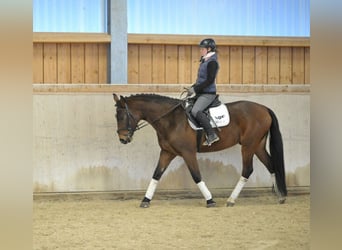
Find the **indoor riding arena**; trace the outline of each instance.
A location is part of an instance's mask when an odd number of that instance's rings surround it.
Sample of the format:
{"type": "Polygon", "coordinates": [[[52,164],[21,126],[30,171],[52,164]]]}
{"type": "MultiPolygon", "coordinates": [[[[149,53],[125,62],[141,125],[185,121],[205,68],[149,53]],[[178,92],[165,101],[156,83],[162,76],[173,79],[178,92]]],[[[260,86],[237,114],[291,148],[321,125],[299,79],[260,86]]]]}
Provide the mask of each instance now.
{"type": "MultiPolygon", "coordinates": [[[[277,34],[231,34],[212,28],[212,32],[162,31],[131,30],[133,21],[140,23],[147,18],[142,14],[137,22],[138,14],[148,10],[145,1],[100,0],[96,1],[79,1],[80,6],[87,5],[82,11],[100,9],[100,17],[90,14],[89,19],[105,18],[105,28],[99,31],[55,30],[45,30],[34,21],[33,44],[33,146],[33,249],[246,249],[310,249],[310,34],[301,33],[277,34]],[[182,92],[196,82],[199,62],[199,42],[208,36],[216,41],[219,66],[216,83],[220,101],[226,103],[244,100],[255,102],[266,106],[274,112],[278,119],[283,145],[286,182],[288,193],[284,204],[280,204],[274,190],[270,173],[257,157],[253,158],[253,171],[233,206],[227,207],[227,200],[241,176],[242,167],[241,146],[237,145],[223,150],[211,153],[197,153],[198,164],[203,179],[216,202],[216,207],[206,208],[206,201],[181,157],[174,158],[160,180],[149,208],[141,208],[140,204],[149,185],[159,159],[160,149],[156,132],[152,126],[148,125],[136,131],[130,144],[123,144],[119,141],[115,102],[112,94],[125,97],[138,94],[154,94],[180,99],[182,92]]],[[[33,15],[38,15],[43,9],[52,13],[54,9],[77,8],[67,5],[45,7],[44,1],[36,0],[33,4],[34,10],[33,15]]],[[[168,4],[194,4],[194,1],[170,1],[166,0],[151,9],[166,11],[168,4]]],[[[195,27],[197,23],[183,18],[182,23],[174,21],[174,25],[195,27]]],[[[295,12],[299,7],[288,1],[279,1],[295,12]]],[[[305,8],[300,8],[297,23],[307,14],[305,8]]],[[[253,5],[248,13],[259,13],[261,8],[253,5]]],[[[266,6],[270,1],[261,1],[261,5],[268,9],[275,6],[266,6]]],[[[287,24],[295,30],[306,24],[297,25],[287,24]]],[[[65,25],[73,20],[67,18],[59,25],[65,25]]],[[[236,15],[236,22],[240,21],[238,14],[230,11],[230,15],[236,15]]],[[[159,20],[150,21],[146,19],[147,26],[159,20]]],[[[309,1],[301,0],[302,5],[307,6],[309,1]]],[[[163,15],[159,14],[152,17],[163,19],[163,15]]],[[[245,7],[235,3],[242,12],[245,7]]],[[[233,28],[243,30],[243,25],[233,28]]]]}

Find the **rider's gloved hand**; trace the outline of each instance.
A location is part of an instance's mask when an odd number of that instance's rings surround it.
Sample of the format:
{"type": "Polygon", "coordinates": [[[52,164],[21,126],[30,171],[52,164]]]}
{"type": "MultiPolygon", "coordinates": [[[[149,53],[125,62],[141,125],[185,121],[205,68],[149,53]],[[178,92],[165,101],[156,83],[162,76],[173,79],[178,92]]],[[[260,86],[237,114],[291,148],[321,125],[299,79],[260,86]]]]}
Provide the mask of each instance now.
{"type": "Polygon", "coordinates": [[[190,87],[187,91],[187,95],[191,97],[192,96],[196,94],[194,88],[195,87],[190,87]]]}

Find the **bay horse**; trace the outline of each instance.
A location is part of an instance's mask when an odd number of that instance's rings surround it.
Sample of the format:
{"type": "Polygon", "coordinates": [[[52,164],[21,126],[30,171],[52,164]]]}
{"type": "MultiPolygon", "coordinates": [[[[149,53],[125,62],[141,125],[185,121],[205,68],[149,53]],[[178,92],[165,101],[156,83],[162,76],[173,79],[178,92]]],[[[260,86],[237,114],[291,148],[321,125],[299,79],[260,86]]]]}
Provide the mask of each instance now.
{"type": "Polygon", "coordinates": [[[201,176],[196,156],[196,152],[212,152],[222,150],[237,144],[241,144],[242,162],[243,166],[241,176],[227,201],[226,206],[233,206],[245,184],[253,171],[253,155],[257,156],[270,172],[274,190],[278,197],[279,203],[284,203],[287,195],[282,137],[280,132],[277,118],[273,111],[267,107],[260,104],[248,101],[238,101],[225,104],[229,111],[230,117],[230,124],[215,131],[221,139],[210,146],[201,145],[205,138],[203,136],[198,151],[196,132],[189,125],[184,108],[184,100],[155,94],[142,94],[132,95],[128,97],[118,96],[113,92],[116,109],[117,131],[120,142],[126,144],[132,141],[134,132],[147,124],[138,123],[143,120],[152,126],[156,131],[159,145],[161,149],[158,162],[140,207],[145,208],[149,207],[159,181],[172,160],[177,156],[181,156],[184,160],[194,181],[197,185],[205,199],[207,207],[214,207],[216,203],[201,176]],[[269,143],[270,153],[266,150],[267,136],[270,135],[269,143]]]}

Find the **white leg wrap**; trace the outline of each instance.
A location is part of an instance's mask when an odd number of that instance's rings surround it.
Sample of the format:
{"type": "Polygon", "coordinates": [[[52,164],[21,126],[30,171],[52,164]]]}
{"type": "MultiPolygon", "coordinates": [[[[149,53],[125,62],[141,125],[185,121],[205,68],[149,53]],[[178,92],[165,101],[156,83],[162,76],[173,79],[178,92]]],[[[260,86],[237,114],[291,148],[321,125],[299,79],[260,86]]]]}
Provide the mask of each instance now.
{"type": "Polygon", "coordinates": [[[150,182],[150,183],[146,192],[145,197],[151,200],[152,200],[153,196],[157,186],[158,182],[157,180],[153,179],[150,182]]]}
{"type": "Polygon", "coordinates": [[[241,176],[239,181],[236,185],[231,195],[230,194],[230,199],[234,201],[236,200],[239,195],[241,191],[246,183],[248,179],[247,179],[242,176],[241,176]]]}
{"type": "Polygon", "coordinates": [[[198,183],[197,184],[197,185],[205,199],[208,200],[212,199],[212,196],[210,192],[207,187],[203,181],[202,181],[198,183]]]}

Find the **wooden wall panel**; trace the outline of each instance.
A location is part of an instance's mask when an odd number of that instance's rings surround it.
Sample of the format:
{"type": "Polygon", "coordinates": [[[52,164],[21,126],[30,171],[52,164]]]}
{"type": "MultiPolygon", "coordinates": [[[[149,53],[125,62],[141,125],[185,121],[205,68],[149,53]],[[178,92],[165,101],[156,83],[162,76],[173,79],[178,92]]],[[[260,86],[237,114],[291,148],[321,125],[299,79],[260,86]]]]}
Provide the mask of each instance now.
{"type": "Polygon", "coordinates": [[[292,48],[288,47],[284,47],[280,48],[280,83],[283,84],[291,84],[292,82],[292,48]]]}
{"type": "Polygon", "coordinates": [[[44,44],[42,43],[35,43],[33,46],[33,82],[36,83],[42,83],[44,82],[44,78],[43,73],[44,73],[43,58],[43,48],[44,44]]]}
{"type": "Polygon", "coordinates": [[[178,48],[178,54],[179,58],[178,63],[178,83],[184,84],[187,83],[191,83],[191,47],[189,46],[180,45],[178,48]]]}
{"type": "Polygon", "coordinates": [[[140,45],[139,48],[139,82],[137,83],[151,83],[152,81],[152,45],[140,45]]]}
{"type": "Polygon", "coordinates": [[[267,83],[272,84],[279,84],[279,76],[280,54],[279,47],[271,47],[269,48],[268,49],[268,62],[267,66],[268,76],[267,83]]]}
{"type": "Polygon", "coordinates": [[[165,83],[165,46],[163,45],[152,45],[152,83],[165,83]]]}
{"type": "MultiPolygon", "coordinates": [[[[232,37],[220,36],[215,38],[218,46],[218,55],[220,67],[217,77],[217,83],[222,84],[310,84],[310,54],[309,39],[297,38],[241,37],[232,37]]],[[[109,48],[110,36],[105,34],[76,34],[40,33],[34,38],[33,49],[33,83],[109,83],[109,48]]],[[[198,44],[199,36],[151,35],[130,35],[128,41],[128,83],[161,84],[165,83],[178,84],[192,84],[196,81],[200,55],[198,44]]]]}
{"type": "Polygon", "coordinates": [[[99,75],[98,83],[103,84],[108,82],[107,79],[109,79],[108,74],[108,50],[109,46],[106,44],[100,43],[102,44],[98,44],[99,50],[98,49],[99,57],[99,67],[98,71],[99,71],[98,75],[99,75]]]}
{"type": "Polygon", "coordinates": [[[165,68],[167,69],[165,73],[165,83],[178,83],[178,46],[170,45],[166,45],[165,50],[166,61],[165,62],[165,68]]]}
{"type": "Polygon", "coordinates": [[[198,46],[191,46],[191,70],[190,68],[191,74],[191,82],[188,83],[191,84],[195,83],[197,78],[198,72],[199,63],[200,57],[200,52],[198,46]]]}
{"type": "Polygon", "coordinates": [[[242,52],[242,71],[243,69],[242,76],[242,83],[245,84],[251,84],[255,83],[255,47],[249,46],[245,47],[243,47],[242,52]]]}
{"type": "Polygon", "coordinates": [[[267,58],[268,52],[267,47],[256,47],[255,50],[255,83],[257,84],[264,83],[262,84],[267,84],[267,77],[268,73],[267,68],[268,70],[267,63],[268,63],[267,58]]]}
{"type": "MultiPolygon", "coordinates": [[[[309,66],[305,66],[306,58],[310,52],[303,47],[281,47],[273,46],[269,47],[263,46],[220,46],[218,53],[220,68],[217,78],[217,83],[222,84],[304,84],[305,78],[308,74],[309,66]],[[308,51],[306,56],[305,51],[308,51]]],[[[198,46],[172,45],[159,45],[139,45],[139,55],[136,51],[137,45],[129,45],[129,83],[175,83],[191,84],[196,81],[200,55],[199,53],[198,46]],[[141,55],[145,58],[152,58],[149,65],[142,66],[141,59],[141,55]],[[151,76],[146,76],[146,72],[142,72],[142,68],[150,72],[151,76]],[[139,76],[139,80],[133,77],[133,72],[139,76]],[[139,60],[139,67],[135,67],[137,60],[139,60]],[[148,49],[143,53],[144,48],[148,49]]]]}
{"type": "Polygon", "coordinates": [[[68,43],[59,43],[61,44],[57,44],[57,67],[58,71],[57,82],[60,83],[70,83],[71,81],[71,68],[70,48],[70,44],[68,43]]]}
{"type": "Polygon", "coordinates": [[[305,77],[304,82],[306,84],[310,84],[310,48],[304,48],[304,55],[305,53],[304,57],[305,63],[304,70],[305,68],[304,79],[305,77]]]}
{"type": "Polygon", "coordinates": [[[91,44],[85,44],[85,58],[84,56],[85,62],[85,83],[98,83],[99,77],[99,53],[98,44],[93,43],[91,44]]]}
{"type": "Polygon", "coordinates": [[[139,83],[139,45],[133,44],[128,46],[128,82],[136,84],[139,83]]]}
{"type": "Polygon", "coordinates": [[[234,84],[238,83],[242,83],[242,47],[240,46],[232,46],[230,50],[230,80],[229,82],[234,84]]]}
{"type": "Polygon", "coordinates": [[[71,83],[85,83],[85,70],[84,66],[85,62],[85,53],[84,55],[85,49],[85,45],[81,43],[73,43],[75,44],[71,44],[71,83]]]}
{"type": "Polygon", "coordinates": [[[229,83],[230,77],[230,59],[229,61],[230,55],[230,48],[229,46],[225,46],[221,48],[220,48],[218,52],[219,70],[217,76],[217,82],[218,84],[229,83]]]}
{"type": "Polygon", "coordinates": [[[43,68],[44,66],[43,78],[45,83],[56,83],[57,81],[57,48],[56,44],[52,43],[53,44],[44,44],[43,53],[43,68]]]}
{"type": "Polygon", "coordinates": [[[292,48],[293,55],[292,68],[292,83],[295,84],[300,84],[304,83],[305,61],[304,52],[304,48],[292,48]]]}

